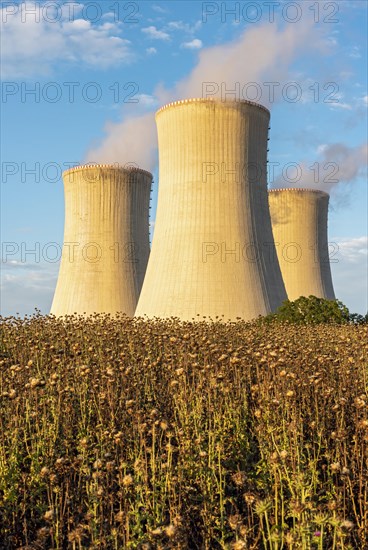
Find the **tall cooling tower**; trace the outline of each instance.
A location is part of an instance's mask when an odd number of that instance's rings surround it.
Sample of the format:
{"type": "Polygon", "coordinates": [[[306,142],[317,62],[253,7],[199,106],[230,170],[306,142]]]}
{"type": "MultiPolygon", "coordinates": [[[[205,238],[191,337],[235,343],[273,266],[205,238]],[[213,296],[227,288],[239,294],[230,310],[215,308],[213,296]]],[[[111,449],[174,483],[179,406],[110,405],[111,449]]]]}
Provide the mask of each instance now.
{"type": "Polygon", "coordinates": [[[281,270],[289,300],[293,301],[302,296],[307,296],[311,295],[332,300],[335,300],[330,267],[327,232],[329,195],[323,191],[307,189],[275,189],[269,191],[269,201],[273,233],[281,270]]]}
{"type": "Polygon", "coordinates": [[[238,317],[248,320],[276,309],[286,297],[285,290],[274,246],[268,205],[266,172],[269,111],[260,105],[247,101],[225,102],[201,99],[190,99],[167,104],[156,113],[159,147],[159,192],[153,244],[145,278],[135,316],[159,317],[164,318],[174,316],[184,320],[221,317],[226,320],[238,317]]]}
{"type": "Polygon", "coordinates": [[[149,205],[152,176],[149,172],[136,168],[121,168],[111,165],[87,165],[69,169],[63,173],[65,197],[65,217],[64,244],[58,280],[51,311],[56,317],[75,313],[82,314],[122,312],[133,317],[144,277],[149,255],[149,205]]]}

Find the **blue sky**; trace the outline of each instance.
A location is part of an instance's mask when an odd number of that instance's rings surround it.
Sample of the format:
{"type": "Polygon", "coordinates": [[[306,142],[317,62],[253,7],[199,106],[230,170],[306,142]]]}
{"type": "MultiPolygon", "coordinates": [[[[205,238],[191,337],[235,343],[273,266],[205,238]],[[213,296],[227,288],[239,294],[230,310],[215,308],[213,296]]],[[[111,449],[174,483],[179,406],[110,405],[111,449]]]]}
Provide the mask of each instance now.
{"type": "Polygon", "coordinates": [[[64,214],[62,170],[85,161],[134,163],[154,173],[152,220],[154,226],[158,179],[154,113],[161,104],[186,97],[202,97],[207,94],[257,100],[271,110],[271,124],[269,161],[274,170],[269,175],[270,186],[295,186],[321,188],[330,192],[329,239],[338,249],[332,271],[336,295],[353,311],[367,312],[367,100],[367,4],[363,0],[280,2],[205,2],[176,0],[152,2],[3,2],[1,13],[2,22],[1,223],[2,256],[1,311],[3,315],[33,313],[35,306],[48,313],[58,273],[58,247],[62,247],[64,214]]]}

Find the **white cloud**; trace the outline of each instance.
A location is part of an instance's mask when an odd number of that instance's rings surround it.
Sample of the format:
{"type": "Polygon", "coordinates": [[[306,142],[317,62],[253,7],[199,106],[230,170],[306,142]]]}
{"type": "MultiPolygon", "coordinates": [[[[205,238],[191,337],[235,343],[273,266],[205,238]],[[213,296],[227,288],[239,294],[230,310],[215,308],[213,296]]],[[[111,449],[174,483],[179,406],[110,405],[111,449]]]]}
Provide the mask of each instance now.
{"type": "Polygon", "coordinates": [[[328,145],[326,144],[320,144],[317,148],[317,152],[318,154],[322,154],[324,152],[328,145]]]}
{"type": "Polygon", "coordinates": [[[194,25],[191,25],[180,20],[181,21],[172,21],[168,23],[168,28],[175,31],[182,31],[188,34],[193,34],[202,27],[202,23],[199,19],[194,25]]]}
{"type": "Polygon", "coordinates": [[[72,19],[64,6],[54,23],[50,13],[46,17],[39,2],[22,2],[17,12],[11,16],[2,7],[0,16],[4,22],[2,26],[2,77],[10,78],[33,77],[37,75],[46,75],[52,73],[53,68],[61,62],[80,64],[100,68],[107,68],[131,61],[133,57],[130,47],[130,42],[120,37],[121,31],[118,23],[103,22],[99,24],[93,24],[89,21],[76,17],[81,5],[74,4],[78,9],[74,10],[72,19]],[[32,9],[34,13],[32,17],[28,10],[32,9]]]}
{"type": "Polygon", "coordinates": [[[11,261],[2,266],[0,291],[1,297],[1,315],[6,316],[13,315],[18,312],[21,316],[34,313],[36,307],[45,314],[49,313],[57,280],[58,272],[58,264],[29,264],[17,261],[11,261]]]}
{"type": "Polygon", "coordinates": [[[164,31],[160,30],[159,30],[154,26],[148,26],[150,27],[143,28],[141,29],[143,33],[144,33],[150,38],[154,40],[170,41],[170,35],[164,31]]]}
{"type": "Polygon", "coordinates": [[[146,53],[149,55],[155,55],[157,53],[157,49],[153,47],[151,47],[146,49],[146,53]]]}
{"type": "Polygon", "coordinates": [[[167,10],[166,10],[159,5],[152,5],[152,9],[157,12],[162,14],[167,13],[167,10]]]}
{"type": "Polygon", "coordinates": [[[145,107],[152,107],[150,108],[156,107],[158,102],[156,97],[152,95],[146,94],[138,94],[136,97],[141,105],[145,107]]]}
{"type": "Polygon", "coordinates": [[[366,105],[368,105],[368,95],[365,95],[362,99],[363,103],[366,105]]]}
{"type": "Polygon", "coordinates": [[[201,49],[203,45],[202,41],[199,39],[193,39],[192,41],[183,43],[180,46],[186,49],[195,49],[193,50],[201,49]]]}
{"type": "Polygon", "coordinates": [[[336,38],[334,36],[330,36],[326,38],[328,39],[327,40],[330,46],[333,47],[337,46],[338,42],[336,38]]]}
{"type": "Polygon", "coordinates": [[[354,59],[359,59],[361,58],[360,49],[358,46],[354,46],[352,49],[351,54],[350,52],[349,57],[353,58],[354,59]]]}
{"type": "Polygon", "coordinates": [[[366,314],[368,311],[368,303],[367,286],[366,282],[368,278],[368,236],[362,236],[354,238],[343,238],[339,237],[330,239],[331,246],[334,250],[331,260],[331,268],[335,293],[336,297],[348,306],[349,310],[354,313],[366,314]]]}
{"type": "Polygon", "coordinates": [[[350,238],[339,238],[331,239],[338,245],[338,252],[343,259],[351,263],[360,263],[361,259],[367,261],[368,257],[368,236],[360,236],[362,237],[350,238]]]}
{"type": "Polygon", "coordinates": [[[354,108],[350,104],[338,101],[338,102],[330,104],[330,109],[333,109],[331,110],[338,108],[336,109],[350,110],[350,111],[354,108]]]}

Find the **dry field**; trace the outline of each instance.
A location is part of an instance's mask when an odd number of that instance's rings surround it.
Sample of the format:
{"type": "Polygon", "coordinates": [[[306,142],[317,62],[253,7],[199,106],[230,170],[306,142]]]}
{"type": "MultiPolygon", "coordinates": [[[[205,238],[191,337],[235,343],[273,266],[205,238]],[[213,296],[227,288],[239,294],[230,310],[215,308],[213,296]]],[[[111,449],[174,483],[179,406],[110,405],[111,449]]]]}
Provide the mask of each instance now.
{"type": "Polygon", "coordinates": [[[1,319],[0,372],[0,549],[51,549],[248,549],[368,549],[368,366],[368,326],[309,326],[253,323],[220,324],[134,321],[121,317],[116,321],[102,316],[86,321],[76,318],[64,322],[38,315],[25,320],[1,319]]]}

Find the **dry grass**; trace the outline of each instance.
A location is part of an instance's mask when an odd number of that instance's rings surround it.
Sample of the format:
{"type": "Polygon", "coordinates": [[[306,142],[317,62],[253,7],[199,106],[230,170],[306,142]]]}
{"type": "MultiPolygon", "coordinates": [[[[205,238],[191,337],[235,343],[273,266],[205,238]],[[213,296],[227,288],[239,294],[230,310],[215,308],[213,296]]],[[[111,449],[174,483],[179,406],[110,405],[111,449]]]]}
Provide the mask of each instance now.
{"type": "Polygon", "coordinates": [[[37,315],[27,320],[5,319],[1,320],[0,379],[0,549],[102,548],[179,549],[368,549],[367,417],[367,326],[328,326],[306,327],[238,323],[222,324],[132,321],[122,317],[116,321],[102,316],[86,321],[75,318],[64,322],[37,315]]]}

